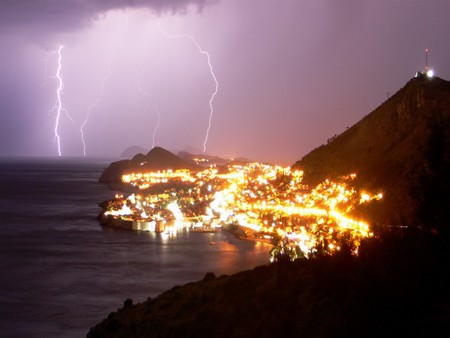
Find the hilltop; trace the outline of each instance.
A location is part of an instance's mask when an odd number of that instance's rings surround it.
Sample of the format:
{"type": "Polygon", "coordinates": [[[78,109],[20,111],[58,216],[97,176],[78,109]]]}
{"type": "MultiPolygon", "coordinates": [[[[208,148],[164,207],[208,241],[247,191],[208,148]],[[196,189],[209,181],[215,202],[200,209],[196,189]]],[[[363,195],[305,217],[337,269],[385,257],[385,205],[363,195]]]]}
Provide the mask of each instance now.
{"type": "Polygon", "coordinates": [[[420,76],[412,79],[393,96],[353,126],[326,144],[315,149],[292,166],[304,170],[304,181],[313,185],[327,178],[331,179],[351,173],[357,173],[354,183],[357,188],[383,192],[383,198],[363,211],[372,224],[383,226],[405,226],[424,227],[433,231],[448,232],[449,223],[449,201],[450,182],[448,174],[450,170],[450,82],[434,77],[420,76]]]}
{"type": "Polygon", "coordinates": [[[135,145],[133,145],[124,150],[120,155],[120,158],[122,158],[126,159],[131,158],[137,154],[142,153],[148,153],[149,150],[143,147],[135,145]]]}
{"type": "Polygon", "coordinates": [[[124,174],[130,173],[134,171],[152,170],[177,169],[183,169],[198,170],[198,165],[192,161],[184,159],[160,147],[155,147],[146,154],[138,153],[132,159],[113,162],[104,170],[98,182],[110,184],[111,185],[116,185],[121,183],[121,176],[124,174]]]}
{"type": "Polygon", "coordinates": [[[122,155],[136,154],[132,158],[113,162],[105,169],[99,179],[99,183],[106,183],[111,187],[120,189],[124,188],[121,183],[121,179],[122,175],[134,172],[143,172],[147,171],[187,169],[194,171],[202,170],[211,165],[215,165],[224,170],[228,164],[245,164],[252,161],[244,158],[232,159],[227,159],[216,156],[201,154],[195,154],[184,151],[179,152],[177,155],[161,147],[155,147],[145,154],[135,152],[141,148],[134,146],[127,149],[122,155]]]}

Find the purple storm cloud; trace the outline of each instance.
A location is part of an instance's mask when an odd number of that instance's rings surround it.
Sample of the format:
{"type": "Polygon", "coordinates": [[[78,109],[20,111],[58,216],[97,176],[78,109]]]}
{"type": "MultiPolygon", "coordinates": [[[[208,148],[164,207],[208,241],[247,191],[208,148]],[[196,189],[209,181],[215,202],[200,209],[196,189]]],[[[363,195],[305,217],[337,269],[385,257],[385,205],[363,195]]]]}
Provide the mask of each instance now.
{"type": "Polygon", "coordinates": [[[196,5],[199,11],[208,3],[208,0],[116,0],[112,1],[108,0],[44,0],[7,0],[0,2],[0,22],[1,26],[16,29],[22,26],[47,30],[60,30],[64,31],[79,28],[101,18],[106,12],[114,10],[141,9],[148,9],[158,13],[170,13],[174,15],[185,13],[191,5],[196,5]]]}
{"type": "Polygon", "coordinates": [[[425,65],[425,48],[429,49],[428,63],[439,77],[450,80],[450,47],[444,35],[450,30],[450,1],[362,1],[306,0],[292,1],[250,0],[196,1],[183,0],[49,1],[15,0],[0,2],[0,156],[58,156],[58,147],[55,135],[58,80],[58,59],[54,52],[62,46],[60,75],[64,85],[60,92],[61,112],[57,126],[62,156],[117,156],[130,145],[138,145],[150,149],[154,144],[172,151],[188,149],[203,152],[206,131],[211,121],[205,153],[228,157],[240,156],[282,164],[291,164],[358,121],[399,89],[425,65]],[[214,114],[210,121],[210,101],[216,89],[216,79],[219,86],[213,102],[214,114]],[[208,58],[200,50],[208,52],[208,58]]]}

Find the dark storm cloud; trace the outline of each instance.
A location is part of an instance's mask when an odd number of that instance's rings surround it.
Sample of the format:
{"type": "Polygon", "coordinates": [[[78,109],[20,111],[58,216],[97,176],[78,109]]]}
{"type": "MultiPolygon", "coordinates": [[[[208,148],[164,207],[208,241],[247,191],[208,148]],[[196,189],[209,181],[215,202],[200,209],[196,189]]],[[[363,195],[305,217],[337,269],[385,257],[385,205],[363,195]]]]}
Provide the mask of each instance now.
{"type": "Polygon", "coordinates": [[[190,146],[202,150],[208,122],[212,123],[207,146],[208,154],[226,157],[243,157],[283,164],[291,164],[331,137],[344,131],[384,101],[425,65],[425,48],[429,48],[428,62],[439,77],[450,79],[450,47],[444,33],[450,31],[450,1],[296,0],[81,0],[0,0],[0,151],[0,155],[56,156],[55,138],[56,115],[53,109],[58,82],[55,76],[58,59],[54,52],[62,44],[63,105],[74,121],[63,115],[59,127],[63,156],[80,156],[83,152],[80,130],[90,106],[97,101],[85,129],[88,156],[116,156],[133,143],[148,148],[155,144],[174,152],[190,146]],[[219,91],[213,102],[214,113],[209,121],[209,103],[215,85],[209,70],[208,61],[186,34],[191,35],[210,56],[210,60],[219,84],[219,91]],[[101,90],[106,73],[110,75],[101,90]]]}
{"type": "Polygon", "coordinates": [[[97,19],[110,10],[130,9],[147,8],[158,13],[168,12],[173,13],[183,13],[192,5],[197,7],[200,12],[211,0],[2,0],[0,3],[0,26],[5,34],[5,29],[12,29],[17,32],[17,30],[23,29],[28,32],[33,32],[28,29],[40,31],[68,31],[74,29],[80,28],[97,19]]]}

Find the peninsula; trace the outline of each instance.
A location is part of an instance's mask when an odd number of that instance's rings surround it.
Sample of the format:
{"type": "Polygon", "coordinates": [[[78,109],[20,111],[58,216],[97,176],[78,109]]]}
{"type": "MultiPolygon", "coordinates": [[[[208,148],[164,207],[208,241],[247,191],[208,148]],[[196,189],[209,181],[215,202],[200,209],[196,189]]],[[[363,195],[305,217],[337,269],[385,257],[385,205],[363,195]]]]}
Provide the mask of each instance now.
{"type": "MultiPolygon", "coordinates": [[[[253,229],[263,235],[279,235],[279,241],[273,252],[277,262],[229,276],[217,276],[208,272],[202,281],[174,287],[155,298],[136,304],[130,299],[90,331],[87,337],[207,337],[252,336],[369,337],[392,336],[437,337],[444,336],[450,331],[450,294],[448,290],[450,258],[449,176],[450,168],[450,83],[440,78],[418,74],[393,96],[355,125],[316,149],[288,168],[249,163],[240,167],[211,168],[189,173],[190,183],[197,193],[195,200],[207,201],[201,212],[221,221],[230,222],[243,229],[253,229]]],[[[105,209],[105,213],[130,208],[134,216],[142,212],[140,194],[151,188],[150,176],[129,173],[125,180],[137,189],[132,200],[122,197],[116,209],[105,209]]],[[[182,201],[189,196],[189,189],[178,205],[182,215],[186,215],[182,201]]]]}

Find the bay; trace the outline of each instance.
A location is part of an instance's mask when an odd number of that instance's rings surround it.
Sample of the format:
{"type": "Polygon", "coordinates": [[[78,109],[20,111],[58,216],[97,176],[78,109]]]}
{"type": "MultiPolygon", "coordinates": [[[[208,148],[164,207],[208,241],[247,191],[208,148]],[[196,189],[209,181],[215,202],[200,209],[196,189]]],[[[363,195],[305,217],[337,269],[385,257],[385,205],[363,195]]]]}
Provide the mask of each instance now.
{"type": "Polygon", "coordinates": [[[98,224],[96,217],[100,210],[98,203],[113,196],[114,192],[98,182],[98,177],[112,159],[76,158],[0,158],[0,289],[0,337],[84,337],[92,326],[123,305],[124,299],[131,298],[135,302],[141,302],[175,286],[202,279],[208,271],[217,275],[230,274],[268,263],[270,245],[239,240],[228,233],[193,233],[183,230],[172,236],[143,232],[135,232],[104,228],[98,224]]]}

